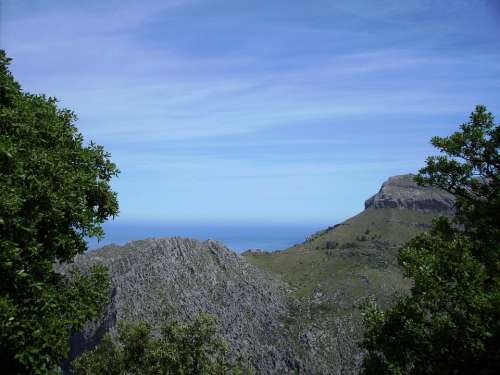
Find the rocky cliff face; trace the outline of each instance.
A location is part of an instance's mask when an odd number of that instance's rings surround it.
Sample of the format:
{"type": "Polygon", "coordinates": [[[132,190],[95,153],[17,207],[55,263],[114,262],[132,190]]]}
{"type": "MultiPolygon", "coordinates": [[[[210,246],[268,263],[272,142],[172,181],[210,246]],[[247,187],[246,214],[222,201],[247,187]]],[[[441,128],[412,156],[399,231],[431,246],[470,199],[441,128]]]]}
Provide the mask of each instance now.
{"type": "Polygon", "coordinates": [[[438,212],[451,212],[454,200],[452,195],[440,189],[433,187],[423,187],[418,185],[414,180],[414,175],[409,174],[405,175],[394,176],[384,182],[379,192],[370,198],[365,203],[365,209],[372,208],[400,208],[431,211],[438,212]]]}
{"type": "Polygon", "coordinates": [[[299,354],[294,351],[294,345],[284,323],[289,317],[289,307],[293,301],[286,295],[286,285],[257,268],[218,242],[210,241],[201,242],[196,240],[180,238],[139,240],[122,246],[111,245],[76,259],[75,266],[84,269],[94,264],[104,264],[110,269],[113,287],[112,300],[104,317],[100,322],[87,326],[86,331],[72,338],[72,357],[94,346],[106,331],[114,331],[117,320],[146,320],[156,327],[166,309],[177,319],[192,319],[199,311],[215,315],[220,322],[220,332],[230,344],[232,355],[246,357],[258,374],[285,374],[303,370],[299,354]]]}

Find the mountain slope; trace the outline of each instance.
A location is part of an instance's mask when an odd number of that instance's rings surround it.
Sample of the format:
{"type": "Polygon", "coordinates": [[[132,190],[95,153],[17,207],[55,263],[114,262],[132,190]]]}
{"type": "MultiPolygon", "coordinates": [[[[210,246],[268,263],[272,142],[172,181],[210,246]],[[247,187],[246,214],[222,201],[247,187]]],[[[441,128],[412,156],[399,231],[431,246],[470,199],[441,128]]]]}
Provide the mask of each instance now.
{"type": "MultiPolygon", "coordinates": [[[[307,240],[286,250],[269,253],[248,251],[243,254],[248,261],[281,277],[295,287],[298,297],[310,295],[321,284],[331,289],[337,287],[344,277],[343,273],[350,275],[364,271],[383,277],[394,276],[393,281],[407,285],[399,276],[391,275],[392,268],[397,267],[395,256],[399,247],[414,236],[428,229],[438,215],[451,215],[453,200],[450,194],[434,188],[418,186],[413,180],[413,175],[393,176],[383,184],[379,192],[365,202],[365,210],[353,217],[341,223],[311,235],[307,240]]],[[[366,278],[360,276],[362,281],[353,276],[348,280],[352,290],[356,291],[358,283],[361,290],[367,283],[366,278]]],[[[367,294],[363,290],[360,295],[367,294]]]]}
{"type": "Polygon", "coordinates": [[[416,186],[411,175],[391,177],[373,197],[367,200],[364,211],[342,223],[314,234],[301,244],[274,253],[246,252],[241,257],[217,242],[178,238],[137,240],[122,246],[111,245],[77,258],[74,266],[84,269],[94,264],[104,264],[110,269],[113,287],[112,300],[103,319],[87,326],[84,332],[72,337],[72,357],[94,346],[106,331],[114,332],[118,320],[146,320],[157,328],[166,309],[174,318],[191,319],[199,312],[214,314],[220,321],[220,332],[229,343],[232,357],[244,356],[258,374],[357,374],[363,357],[357,343],[361,335],[359,304],[368,297],[386,306],[395,293],[407,291],[411,282],[403,277],[396,261],[397,248],[413,236],[427,229],[436,215],[451,215],[452,196],[438,190],[416,186]]]}
{"type": "Polygon", "coordinates": [[[82,270],[94,264],[104,264],[109,268],[113,287],[112,300],[104,318],[100,322],[87,326],[85,332],[72,338],[72,358],[95,345],[107,330],[114,331],[118,320],[146,320],[157,328],[163,313],[168,312],[174,318],[191,320],[200,312],[211,313],[219,319],[221,333],[230,345],[233,357],[244,356],[259,374],[283,374],[303,370],[299,355],[294,351],[295,345],[282,322],[288,318],[289,307],[293,302],[286,294],[286,285],[253,266],[218,242],[212,241],[203,242],[184,238],[138,240],[122,246],[111,245],[77,258],[74,264],[82,270]]]}
{"type": "Polygon", "coordinates": [[[412,175],[391,177],[373,197],[366,201],[364,211],[342,223],[313,234],[305,242],[283,251],[268,253],[249,251],[243,254],[250,263],[279,276],[290,285],[294,296],[299,299],[301,308],[302,329],[308,329],[318,337],[329,337],[320,345],[325,358],[332,358],[331,363],[341,369],[341,373],[356,372],[360,365],[361,353],[355,342],[361,338],[361,319],[359,305],[368,298],[375,300],[379,305],[386,306],[395,293],[405,293],[411,285],[410,280],[404,278],[397,264],[396,256],[398,248],[411,238],[429,228],[433,219],[440,215],[452,215],[453,197],[447,193],[433,188],[417,186],[412,175]],[[339,330],[340,324],[344,324],[344,331],[339,330]],[[339,342],[345,346],[340,349],[339,342]]]}

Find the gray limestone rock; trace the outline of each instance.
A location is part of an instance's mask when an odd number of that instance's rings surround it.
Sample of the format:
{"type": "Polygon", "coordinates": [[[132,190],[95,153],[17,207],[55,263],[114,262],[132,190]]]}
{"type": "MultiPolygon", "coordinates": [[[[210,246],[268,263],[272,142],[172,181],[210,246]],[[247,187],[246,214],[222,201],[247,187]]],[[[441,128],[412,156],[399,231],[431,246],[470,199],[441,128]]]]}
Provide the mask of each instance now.
{"type": "Polygon", "coordinates": [[[112,299],[105,315],[100,322],[89,324],[83,332],[72,337],[72,358],[96,345],[106,331],[115,332],[117,321],[123,319],[131,321],[145,320],[157,328],[163,314],[166,310],[176,319],[191,320],[200,312],[212,314],[218,318],[221,333],[229,344],[233,358],[242,356],[253,366],[258,374],[285,374],[303,370],[299,355],[294,352],[294,346],[283,322],[288,317],[291,300],[286,294],[285,284],[249,263],[242,257],[215,241],[201,241],[177,237],[136,241],[121,246],[111,245],[76,258],[74,266],[84,269],[96,264],[103,264],[108,267],[112,280],[112,299]]]}
{"type": "Polygon", "coordinates": [[[440,212],[447,212],[451,213],[454,201],[454,199],[452,195],[440,189],[433,187],[427,187],[419,186],[414,180],[414,175],[409,174],[405,175],[394,176],[385,181],[377,194],[365,201],[365,209],[374,208],[400,208],[440,212]]]}

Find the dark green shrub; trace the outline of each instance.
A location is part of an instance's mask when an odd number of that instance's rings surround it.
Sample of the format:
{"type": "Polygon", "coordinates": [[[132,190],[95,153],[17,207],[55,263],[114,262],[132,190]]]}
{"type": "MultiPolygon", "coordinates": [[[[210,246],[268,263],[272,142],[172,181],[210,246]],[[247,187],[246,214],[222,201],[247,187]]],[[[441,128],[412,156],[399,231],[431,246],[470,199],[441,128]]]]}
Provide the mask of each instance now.
{"type": "Polygon", "coordinates": [[[240,363],[229,360],[227,355],[228,347],[226,343],[216,332],[216,324],[214,318],[208,315],[201,314],[192,323],[185,323],[174,320],[164,324],[158,337],[153,336],[151,328],[148,324],[141,322],[133,324],[121,322],[118,327],[118,335],[116,343],[108,333],[101,342],[94,350],[85,353],[74,361],[72,365],[72,372],[77,375],[118,375],[122,374],[137,375],[159,374],[166,375],[200,375],[251,374],[249,370],[244,370],[240,363]]]}

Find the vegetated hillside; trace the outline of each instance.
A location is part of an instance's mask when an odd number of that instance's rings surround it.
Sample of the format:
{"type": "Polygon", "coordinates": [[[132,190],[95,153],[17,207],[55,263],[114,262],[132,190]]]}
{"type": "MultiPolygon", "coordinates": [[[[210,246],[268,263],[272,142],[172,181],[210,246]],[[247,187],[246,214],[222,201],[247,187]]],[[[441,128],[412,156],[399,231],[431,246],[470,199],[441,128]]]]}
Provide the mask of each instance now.
{"type": "Polygon", "coordinates": [[[384,294],[387,286],[390,295],[394,287],[407,286],[408,282],[402,279],[396,264],[397,249],[412,237],[428,229],[436,215],[452,215],[453,196],[435,188],[418,186],[413,180],[413,175],[403,175],[390,178],[384,183],[379,192],[365,202],[365,210],[344,222],[313,234],[304,242],[283,251],[269,252],[256,252],[248,251],[243,254],[250,262],[273,273],[278,274],[294,288],[298,297],[310,296],[322,289],[331,290],[346,286],[355,295],[365,296],[373,286],[375,292],[384,294]],[[393,274],[393,267],[397,272],[393,274]]]}
{"type": "Polygon", "coordinates": [[[296,314],[296,319],[302,321],[303,329],[310,330],[311,339],[318,342],[326,359],[330,358],[333,365],[348,373],[357,369],[360,364],[361,354],[355,342],[360,338],[360,319],[359,304],[368,297],[374,299],[382,306],[387,305],[394,293],[404,293],[410,286],[410,280],[404,278],[397,264],[397,249],[412,237],[426,230],[437,215],[452,215],[453,196],[435,188],[417,186],[412,175],[394,176],[384,183],[379,192],[365,202],[365,210],[342,223],[326,229],[311,236],[303,243],[286,250],[270,253],[249,251],[243,254],[249,262],[279,276],[290,285],[294,295],[300,300],[300,310],[296,314]]]}

